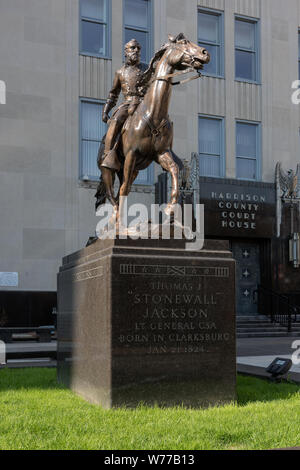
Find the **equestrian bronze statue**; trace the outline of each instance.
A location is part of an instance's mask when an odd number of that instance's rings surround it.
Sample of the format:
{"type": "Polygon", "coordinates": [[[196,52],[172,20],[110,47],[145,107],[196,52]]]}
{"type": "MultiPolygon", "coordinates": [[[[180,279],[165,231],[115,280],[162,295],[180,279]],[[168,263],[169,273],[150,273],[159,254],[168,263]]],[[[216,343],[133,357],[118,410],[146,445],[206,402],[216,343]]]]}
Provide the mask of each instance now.
{"type": "Polygon", "coordinates": [[[151,61],[147,70],[143,72],[140,63],[140,46],[134,39],[125,46],[126,63],[116,74],[112,90],[103,111],[103,120],[108,121],[108,113],[116,103],[121,89],[126,100],[118,108],[110,121],[107,134],[104,138],[98,154],[98,165],[101,171],[101,177],[96,196],[96,209],[108,199],[114,208],[114,221],[118,222],[123,209],[118,201],[129,194],[131,187],[139,172],[147,168],[153,162],[158,163],[163,169],[171,174],[172,180],[172,187],[171,198],[165,211],[170,215],[178,201],[179,194],[178,177],[180,161],[172,151],[173,135],[173,125],[169,118],[168,113],[171,95],[172,85],[185,83],[201,76],[200,70],[210,61],[210,55],[205,49],[191,42],[182,33],[175,37],[169,36],[169,41],[159,49],[151,61]],[[174,77],[193,71],[197,71],[197,75],[175,83],[171,82],[174,77]],[[120,182],[120,187],[118,195],[114,195],[114,184],[116,173],[120,182]]]}

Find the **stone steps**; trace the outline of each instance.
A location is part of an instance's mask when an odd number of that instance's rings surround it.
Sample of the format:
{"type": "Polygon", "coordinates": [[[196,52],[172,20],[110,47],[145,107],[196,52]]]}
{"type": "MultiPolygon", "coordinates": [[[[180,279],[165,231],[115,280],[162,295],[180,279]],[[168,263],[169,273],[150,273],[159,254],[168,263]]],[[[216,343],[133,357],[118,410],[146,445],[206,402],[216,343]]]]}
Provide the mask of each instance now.
{"type": "Polygon", "coordinates": [[[250,316],[245,315],[241,315],[237,313],[237,320],[240,321],[256,321],[254,322],[264,321],[264,322],[268,321],[268,317],[263,315],[257,315],[255,314],[250,316]]]}
{"type": "Polygon", "coordinates": [[[237,324],[241,326],[242,327],[251,327],[255,326],[260,327],[267,327],[271,325],[271,326],[274,325],[270,322],[241,322],[237,321],[237,324]]]}
{"type": "Polygon", "coordinates": [[[292,333],[285,332],[287,333],[279,332],[257,332],[255,333],[237,333],[237,337],[238,339],[247,338],[268,338],[272,337],[276,338],[281,337],[291,337],[300,338],[300,332],[290,332],[292,333]]]}
{"type": "MultiPolygon", "coordinates": [[[[268,328],[258,328],[260,327],[254,328],[243,328],[237,327],[237,333],[250,332],[248,333],[265,332],[276,332],[281,333],[279,332],[285,333],[287,332],[287,328],[279,326],[272,326],[268,328]]],[[[300,328],[298,328],[293,331],[300,333],[300,328]]]]}
{"type": "Polygon", "coordinates": [[[253,316],[247,316],[237,315],[237,338],[251,338],[274,337],[300,337],[300,317],[298,323],[292,323],[292,332],[288,333],[287,328],[277,323],[271,323],[268,317],[259,315],[253,316]]]}
{"type": "MultiPolygon", "coordinates": [[[[264,328],[268,329],[273,328],[285,328],[285,326],[278,323],[268,323],[264,324],[248,323],[247,324],[237,323],[237,327],[242,328],[264,328]]],[[[292,323],[292,327],[296,329],[300,329],[300,324],[298,323],[292,323]]]]}

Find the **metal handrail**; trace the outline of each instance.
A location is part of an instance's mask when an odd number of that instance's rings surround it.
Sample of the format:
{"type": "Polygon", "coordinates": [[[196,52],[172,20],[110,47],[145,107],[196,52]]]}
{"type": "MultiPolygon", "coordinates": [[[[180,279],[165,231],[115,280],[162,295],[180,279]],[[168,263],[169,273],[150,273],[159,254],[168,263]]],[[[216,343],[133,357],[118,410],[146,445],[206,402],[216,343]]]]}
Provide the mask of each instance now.
{"type": "Polygon", "coordinates": [[[300,306],[292,304],[289,297],[283,294],[276,292],[269,288],[259,285],[257,290],[258,298],[258,310],[260,314],[265,315],[270,317],[272,323],[277,323],[287,328],[290,333],[292,330],[292,325],[293,321],[296,322],[297,318],[297,314],[300,314],[300,306]]]}

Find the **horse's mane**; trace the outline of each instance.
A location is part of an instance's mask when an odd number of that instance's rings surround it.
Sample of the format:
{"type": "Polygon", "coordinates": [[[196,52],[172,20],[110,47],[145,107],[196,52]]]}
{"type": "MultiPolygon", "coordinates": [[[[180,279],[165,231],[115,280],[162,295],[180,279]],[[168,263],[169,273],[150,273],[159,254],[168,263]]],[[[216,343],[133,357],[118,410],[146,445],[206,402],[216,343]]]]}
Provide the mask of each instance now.
{"type": "Polygon", "coordinates": [[[155,54],[151,60],[148,67],[143,74],[143,81],[146,85],[155,73],[159,61],[170,45],[168,42],[167,44],[163,45],[155,54]]]}
{"type": "Polygon", "coordinates": [[[143,75],[143,79],[142,80],[144,84],[147,84],[151,78],[155,73],[158,64],[163,55],[167,50],[169,48],[177,42],[181,40],[186,39],[184,34],[182,33],[181,33],[176,36],[177,37],[169,35],[169,41],[161,46],[161,47],[155,54],[151,60],[148,67],[145,71],[143,75]]]}

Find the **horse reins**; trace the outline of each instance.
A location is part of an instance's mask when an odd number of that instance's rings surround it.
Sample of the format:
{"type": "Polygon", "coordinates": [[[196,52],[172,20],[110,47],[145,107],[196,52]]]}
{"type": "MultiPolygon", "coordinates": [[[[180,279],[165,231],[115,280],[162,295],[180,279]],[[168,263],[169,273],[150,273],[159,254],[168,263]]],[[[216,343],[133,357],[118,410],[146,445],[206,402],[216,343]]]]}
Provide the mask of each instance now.
{"type": "MultiPolygon", "coordinates": [[[[194,72],[195,69],[190,66],[198,59],[195,57],[188,53],[183,53],[189,56],[192,60],[192,64],[188,64],[182,61],[182,65],[187,65],[188,69],[170,74],[163,77],[155,77],[151,80],[150,85],[156,81],[167,81],[171,78],[189,73],[194,72]]],[[[150,117],[144,114],[143,119],[149,127],[152,135],[152,139],[157,138],[160,134],[162,130],[168,123],[168,119],[163,119],[159,126],[155,127],[150,117]]],[[[186,79],[175,82],[169,82],[173,86],[187,83],[193,80],[197,79],[201,77],[200,71],[197,71],[197,75],[186,79]]]]}
{"type": "MultiPolygon", "coordinates": [[[[167,76],[161,77],[154,77],[150,83],[151,84],[155,81],[168,81],[168,79],[181,75],[183,75],[194,71],[194,69],[190,68],[184,71],[181,71],[166,75],[167,76]]],[[[175,82],[174,82],[169,83],[173,86],[187,83],[193,80],[200,78],[202,76],[200,71],[198,71],[196,75],[192,77],[182,80],[175,82]]]]}

